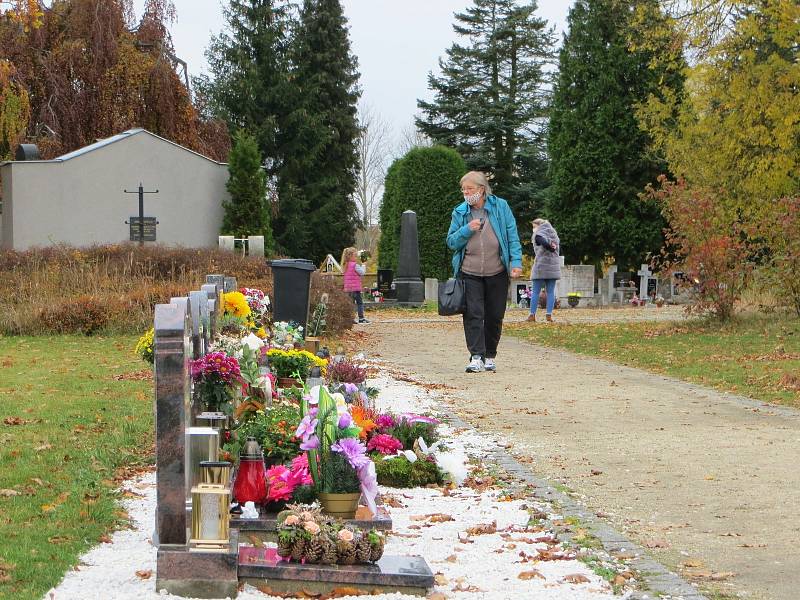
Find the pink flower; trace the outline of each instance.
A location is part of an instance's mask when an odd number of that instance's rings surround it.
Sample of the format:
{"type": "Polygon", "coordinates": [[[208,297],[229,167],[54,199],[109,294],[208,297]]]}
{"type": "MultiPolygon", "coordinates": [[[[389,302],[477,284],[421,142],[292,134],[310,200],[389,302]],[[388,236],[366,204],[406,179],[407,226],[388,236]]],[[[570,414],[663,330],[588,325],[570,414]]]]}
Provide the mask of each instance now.
{"type": "Polygon", "coordinates": [[[341,529],[337,535],[338,539],[344,541],[348,541],[348,542],[353,540],[354,536],[353,532],[347,529],[341,529]]]}
{"type": "Polygon", "coordinates": [[[389,414],[380,414],[375,420],[377,428],[381,430],[385,430],[395,426],[395,419],[389,414]]]}
{"type": "Polygon", "coordinates": [[[379,434],[372,437],[368,443],[367,448],[368,451],[377,451],[381,454],[386,455],[391,455],[396,454],[397,451],[403,449],[403,445],[399,440],[388,434],[379,434]]]}
{"type": "Polygon", "coordinates": [[[297,515],[288,515],[284,521],[284,524],[288,526],[292,526],[297,525],[300,521],[297,515]]]}
{"type": "Polygon", "coordinates": [[[304,525],[304,529],[313,535],[319,534],[320,530],[320,526],[316,522],[312,521],[307,521],[304,525]]]}

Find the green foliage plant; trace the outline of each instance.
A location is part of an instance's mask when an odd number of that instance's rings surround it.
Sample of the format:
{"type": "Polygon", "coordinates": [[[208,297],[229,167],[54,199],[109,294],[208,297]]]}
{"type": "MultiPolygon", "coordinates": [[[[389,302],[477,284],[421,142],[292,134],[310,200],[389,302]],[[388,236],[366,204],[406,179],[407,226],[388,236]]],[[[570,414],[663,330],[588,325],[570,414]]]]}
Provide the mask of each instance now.
{"type": "Polygon", "coordinates": [[[326,458],[322,464],[322,475],[321,490],[327,493],[355,493],[360,491],[360,483],[357,472],[353,468],[344,455],[336,452],[329,452],[326,458]]]}
{"type": "Polygon", "coordinates": [[[384,460],[380,455],[374,459],[378,483],[389,487],[404,488],[423,487],[430,484],[442,485],[443,481],[443,474],[434,461],[419,459],[412,463],[406,457],[402,456],[384,460]]]}
{"type": "Polygon", "coordinates": [[[792,198],[784,198],[771,202],[766,218],[758,221],[755,230],[758,237],[763,240],[768,258],[761,269],[764,275],[762,281],[785,305],[789,307],[800,317],[800,195],[792,198]]]}
{"type": "Polygon", "coordinates": [[[420,436],[429,447],[439,439],[435,424],[420,422],[415,422],[411,423],[407,420],[401,418],[394,426],[386,430],[387,434],[392,436],[401,442],[404,450],[410,450],[414,448],[414,444],[420,436]]]}

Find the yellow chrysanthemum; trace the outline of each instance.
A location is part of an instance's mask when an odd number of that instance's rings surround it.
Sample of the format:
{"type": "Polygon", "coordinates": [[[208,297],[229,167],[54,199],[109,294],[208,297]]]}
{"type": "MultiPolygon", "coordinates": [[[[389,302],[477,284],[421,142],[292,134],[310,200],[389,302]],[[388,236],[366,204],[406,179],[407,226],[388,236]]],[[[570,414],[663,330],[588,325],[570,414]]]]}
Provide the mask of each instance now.
{"type": "Polygon", "coordinates": [[[231,315],[245,319],[250,316],[251,310],[244,295],[236,290],[232,292],[224,293],[223,298],[224,314],[231,315]]]}

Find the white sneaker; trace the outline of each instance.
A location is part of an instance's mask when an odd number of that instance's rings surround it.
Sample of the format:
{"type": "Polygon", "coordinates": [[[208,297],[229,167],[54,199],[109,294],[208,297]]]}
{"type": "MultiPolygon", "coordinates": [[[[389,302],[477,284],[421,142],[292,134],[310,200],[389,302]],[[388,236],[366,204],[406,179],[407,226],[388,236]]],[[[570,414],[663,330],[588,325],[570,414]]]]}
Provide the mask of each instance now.
{"type": "Polygon", "coordinates": [[[465,371],[469,373],[475,373],[480,372],[484,370],[484,363],[480,355],[474,355],[466,368],[465,371]]]}
{"type": "Polygon", "coordinates": [[[491,358],[487,358],[485,361],[485,365],[484,367],[486,371],[492,371],[492,372],[496,371],[495,359],[491,358]]]}

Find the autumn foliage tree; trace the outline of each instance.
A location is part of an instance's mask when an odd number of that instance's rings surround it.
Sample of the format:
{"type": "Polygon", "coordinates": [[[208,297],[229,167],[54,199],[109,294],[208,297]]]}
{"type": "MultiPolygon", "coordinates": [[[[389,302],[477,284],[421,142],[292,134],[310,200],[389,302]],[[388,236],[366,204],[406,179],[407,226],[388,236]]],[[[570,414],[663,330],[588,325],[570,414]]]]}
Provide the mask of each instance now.
{"type": "Polygon", "coordinates": [[[733,316],[737,302],[750,282],[755,268],[754,251],[745,224],[731,218],[720,199],[723,192],[697,186],[689,187],[685,181],[671,182],[663,176],[659,178],[659,187],[648,186],[645,200],[656,199],[669,226],[665,231],[665,245],[655,263],[662,272],[682,272],[687,279],[695,284],[691,302],[686,306],[689,312],[712,315],[722,321],[727,321],[733,316]]]}
{"type": "Polygon", "coordinates": [[[30,120],[26,125],[28,135],[36,139],[45,158],[56,156],[133,127],[144,127],[156,134],[218,160],[224,160],[230,147],[226,128],[200,119],[186,87],[176,72],[176,60],[167,27],[174,17],[174,8],[170,0],[146,0],[141,21],[134,27],[131,0],[56,0],[48,7],[35,10],[25,2],[14,2],[15,6],[0,13],[0,60],[12,65],[15,83],[30,99],[30,120]]]}

